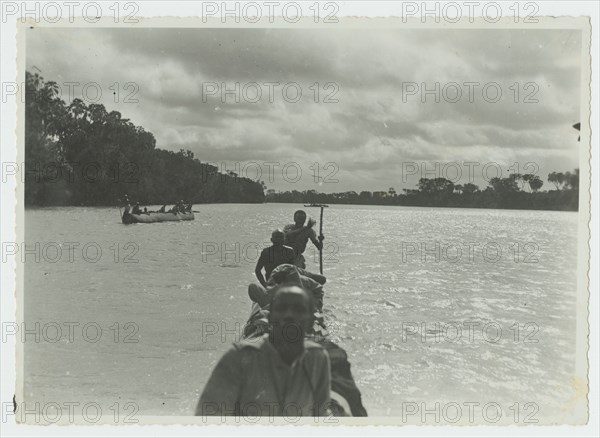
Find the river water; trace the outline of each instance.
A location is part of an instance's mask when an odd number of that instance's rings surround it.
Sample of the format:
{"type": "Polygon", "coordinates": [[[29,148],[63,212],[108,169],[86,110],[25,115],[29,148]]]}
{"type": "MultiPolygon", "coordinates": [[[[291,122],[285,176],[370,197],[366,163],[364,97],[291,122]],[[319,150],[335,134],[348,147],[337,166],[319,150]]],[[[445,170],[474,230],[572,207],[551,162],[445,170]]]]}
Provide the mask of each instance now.
{"type": "MultiPolygon", "coordinates": [[[[494,403],[503,410],[502,422],[513,419],[518,410],[521,424],[527,416],[544,421],[569,415],[568,401],[574,394],[577,213],[565,212],[414,208],[367,206],[333,206],[325,210],[325,314],[334,338],[348,351],[354,375],[369,415],[400,416],[407,405],[494,403]]],[[[27,253],[25,263],[25,322],[29,330],[39,322],[38,339],[29,334],[25,344],[25,402],[96,402],[108,411],[132,402],[140,408],[136,415],[190,415],[215,362],[237,337],[250,309],[246,285],[254,279],[253,272],[259,249],[267,244],[271,231],[290,222],[297,205],[281,204],[245,205],[198,205],[195,222],[121,225],[117,208],[58,208],[30,209],[25,212],[27,253]]],[[[309,245],[306,255],[308,268],[318,272],[318,253],[309,245]]],[[[311,213],[318,218],[318,209],[307,209],[311,213]]]]}

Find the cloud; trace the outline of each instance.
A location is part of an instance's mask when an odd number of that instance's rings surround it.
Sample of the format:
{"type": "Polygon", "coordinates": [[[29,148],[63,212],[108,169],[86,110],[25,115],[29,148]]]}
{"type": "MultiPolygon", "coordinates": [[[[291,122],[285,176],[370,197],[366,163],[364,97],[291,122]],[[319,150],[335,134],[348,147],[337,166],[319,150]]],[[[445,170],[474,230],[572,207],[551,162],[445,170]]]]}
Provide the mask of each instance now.
{"type": "MultiPolygon", "coordinates": [[[[358,29],[196,29],[36,28],[27,30],[27,69],[39,68],[46,80],[80,83],[74,97],[80,97],[84,83],[97,82],[103,91],[99,102],[155,134],[158,147],[174,150],[191,149],[201,161],[226,162],[232,168],[234,162],[299,162],[306,171],[314,163],[339,165],[338,184],[317,186],[309,176],[298,183],[294,189],[343,190],[386,190],[391,186],[401,189],[397,176],[404,162],[495,161],[505,163],[536,161],[541,169],[568,171],[578,165],[580,146],[571,125],[579,120],[581,31],[571,29],[557,30],[358,29]],[[298,88],[302,92],[297,102],[293,98],[298,88]],[[501,99],[493,101],[497,90],[501,90],[501,99]]],[[[273,188],[290,189],[283,183],[275,182],[273,188]]]]}

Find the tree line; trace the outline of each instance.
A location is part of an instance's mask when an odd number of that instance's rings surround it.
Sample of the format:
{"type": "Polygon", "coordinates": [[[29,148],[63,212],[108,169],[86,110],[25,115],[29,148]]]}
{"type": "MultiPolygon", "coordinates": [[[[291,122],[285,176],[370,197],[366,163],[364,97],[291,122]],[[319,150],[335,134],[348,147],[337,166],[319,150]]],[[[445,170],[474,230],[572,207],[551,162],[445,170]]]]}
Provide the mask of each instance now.
{"type": "Polygon", "coordinates": [[[416,189],[403,189],[403,193],[398,193],[392,186],[386,191],[363,191],[359,193],[352,191],[337,193],[320,193],[314,190],[278,192],[274,190],[267,190],[266,202],[347,204],[385,205],[440,207],[552,210],[577,211],[579,195],[579,168],[571,172],[561,173],[551,172],[546,179],[556,187],[552,190],[541,192],[544,182],[538,175],[513,173],[504,178],[491,178],[486,189],[481,189],[474,183],[456,184],[445,178],[420,178],[416,189]]]}
{"type": "Polygon", "coordinates": [[[544,183],[538,175],[514,173],[505,178],[492,178],[484,190],[472,183],[456,184],[445,178],[420,178],[416,189],[404,189],[402,194],[391,187],[386,191],[354,191],[324,194],[314,190],[277,192],[266,188],[264,182],[238,176],[233,172],[220,173],[217,167],[197,159],[191,151],[182,149],[178,152],[156,148],[155,135],[125,118],[117,111],[109,111],[101,104],[86,105],[81,99],[75,99],[68,105],[61,99],[59,85],[52,81],[47,82],[39,75],[26,72],[25,121],[25,205],[62,205],[114,206],[127,194],[130,199],[146,205],[175,203],[181,199],[195,204],[224,202],[245,203],[277,202],[296,203],[330,203],[448,207],[536,209],[545,210],[578,210],[579,169],[569,172],[551,172],[546,180],[554,186],[554,190],[542,191],[544,183]]]}
{"type": "Polygon", "coordinates": [[[76,98],[68,105],[59,96],[59,85],[52,81],[47,82],[39,75],[26,72],[25,125],[25,205],[63,205],[114,206],[127,194],[131,200],[145,205],[174,203],[182,199],[195,204],[224,202],[255,203],[265,202],[264,183],[237,176],[231,172],[221,173],[216,166],[199,161],[190,150],[170,151],[157,148],[154,135],[124,117],[117,111],[109,111],[101,104],[87,104],[76,98]]]}

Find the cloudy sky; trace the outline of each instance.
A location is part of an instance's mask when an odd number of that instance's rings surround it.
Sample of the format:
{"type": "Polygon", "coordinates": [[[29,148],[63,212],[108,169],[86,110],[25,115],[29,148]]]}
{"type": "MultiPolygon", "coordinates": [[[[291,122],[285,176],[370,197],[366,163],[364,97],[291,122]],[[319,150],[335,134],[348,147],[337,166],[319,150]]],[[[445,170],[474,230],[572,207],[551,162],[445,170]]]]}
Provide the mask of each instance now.
{"type": "Polygon", "coordinates": [[[155,134],[160,149],[191,149],[200,160],[222,163],[232,171],[238,162],[248,177],[256,178],[256,165],[244,166],[251,161],[260,164],[267,187],[279,190],[359,191],[413,188],[419,176],[446,176],[460,183],[469,182],[469,168],[479,186],[487,185],[482,177],[485,164],[488,177],[495,176],[496,168],[487,163],[499,163],[507,177],[508,169],[534,162],[543,181],[551,170],[566,171],[577,167],[580,144],[572,124],[579,121],[581,32],[577,30],[536,30],[292,29],[27,29],[26,67],[63,86],[63,98],[69,102],[68,82],[76,82],[73,96],[101,103],[155,134]],[[97,99],[94,86],[83,96],[83,84],[98,83],[103,95],[97,99]],[[278,162],[270,182],[267,162],[278,162]],[[325,181],[314,181],[316,162],[325,181]],[[424,89],[435,90],[438,83],[439,93],[423,94],[424,89]],[[437,162],[439,174],[421,172],[435,168],[437,162]],[[302,176],[294,183],[297,168],[302,169],[302,176]],[[287,162],[287,169],[287,182],[281,173],[287,162]],[[457,177],[457,165],[447,163],[459,163],[462,175],[457,177]],[[113,94],[116,82],[120,94],[113,94]]]}

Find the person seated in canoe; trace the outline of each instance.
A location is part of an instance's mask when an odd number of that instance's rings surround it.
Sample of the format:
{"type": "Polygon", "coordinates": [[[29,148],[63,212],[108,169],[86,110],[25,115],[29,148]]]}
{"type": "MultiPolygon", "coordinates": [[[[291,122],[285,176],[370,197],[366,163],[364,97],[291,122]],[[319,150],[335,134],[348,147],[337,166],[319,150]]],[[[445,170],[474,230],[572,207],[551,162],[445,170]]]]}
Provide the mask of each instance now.
{"type": "Polygon", "coordinates": [[[282,285],[274,292],[269,313],[270,332],[260,337],[236,343],[225,353],[215,367],[201,395],[195,411],[196,416],[234,416],[250,415],[261,418],[269,418],[275,416],[317,416],[329,415],[331,378],[330,360],[327,351],[318,343],[305,339],[305,333],[312,323],[313,303],[310,295],[302,288],[292,285],[282,285]]]}
{"type": "Polygon", "coordinates": [[[302,210],[297,210],[294,215],[294,224],[289,224],[284,227],[285,239],[285,245],[292,247],[296,254],[295,265],[301,268],[306,268],[306,263],[303,254],[306,248],[309,238],[317,249],[321,249],[323,244],[322,241],[323,237],[321,235],[318,240],[316,234],[313,228],[316,222],[311,217],[306,226],[304,224],[307,217],[306,213],[302,210]]]}
{"type": "MultiPolygon", "coordinates": [[[[351,366],[346,352],[338,345],[333,342],[321,311],[323,292],[321,286],[327,281],[324,276],[306,271],[293,265],[285,264],[277,267],[272,273],[267,283],[270,291],[274,291],[278,284],[302,284],[304,289],[312,293],[314,303],[313,326],[305,332],[309,339],[317,342],[325,348],[330,358],[331,384],[331,390],[330,394],[331,402],[330,408],[332,416],[367,416],[367,412],[363,405],[360,391],[357,387],[350,370],[351,366]]],[[[245,338],[249,340],[260,340],[262,336],[271,332],[269,301],[265,308],[261,308],[255,303],[248,321],[244,327],[243,333],[245,338]]]]}
{"type": "Polygon", "coordinates": [[[159,210],[158,212],[161,213],[165,213],[166,209],[166,205],[163,205],[159,210]]]}
{"type": "Polygon", "coordinates": [[[253,302],[250,315],[243,329],[244,336],[248,338],[255,338],[269,332],[270,328],[268,321],[268,317],[270,310],[270,305],[273,295],[277,288],[285,284],[299,286],[305,290],[311,295],[314,305],[313,325],[308,332],[311,336],[319,336],[328,334],[322,312],[324,292],[322,287],[326,280],[324,276],[311,273],[291,264],[282,264],[273,270],[267,282],[267,287],[254,283],[250,284],[248,288],[248,294],[253,302]]]}
{"type": "Polygon", "coordinates": [[[263,249],[257,262],[255,269],[255,275],[262,286],[266,288],[267,284],[266,280],[270,277],[272,271],[278,266],[282,264],[290,264],[294,262],[296,256],[294,250],[288,246],[284,246],[284,232],[278,229],[272,232],[271,237],[271,241],[273,245],[267,248],[263,249]],[[263,268],[265,271],[265,276],[262,272],[263,268]]]}
{"type": "Polygon", "coordinates": [[[298,283],[312,290],[312,286],[316,284],[323,285],[325,284],[327,280],[325,276],[320,274],[311,272],[305,269],[300,268],[294,265],[288,264],[282,264],[273,270],[267,282],[267,287],[271,287],[288,282],[298,283]]]}
{"type": "Polygon", "coordinates": [[[141,210],[139,202],[138,203],[137,201],[132,210],[132,214],[138,215],[142,214],[142,210],[141,210]]]}
{"type": "Polygon", "coordinates": [[[149,215],[149,213],[147,207],[144,207],[143,214],[149,215]]]}
{"type": "Polygon", "coordinates": [[[119,203],[123,206],[127,206],[131,204],[127,194],[126,193],[123,197],[123,199],[118,199],[119,203]]]}
{"type": "Polygon", "coordinates": [[[176,211],[176,213],[185,213],[185,206],[183,200],[181,200],[175,205],[176,211]]]}
{"type": "Polygon", "coordinates": [[[264,284],[258,285],[252,282],[248,288],[248,294],[251,300],[258,305],[261,309],[267,308],[272,298],[272,294],[277,287],[283,284],[293,284],[302,287],[311,294],[316,305],[317,310],[321,310],[324,292],[322,286],[326,283],[326,278],[321,275],[312,273],[296,266],[290,263],[284,263],[274,268],[268,277],[268,281],[264,284]]]}

